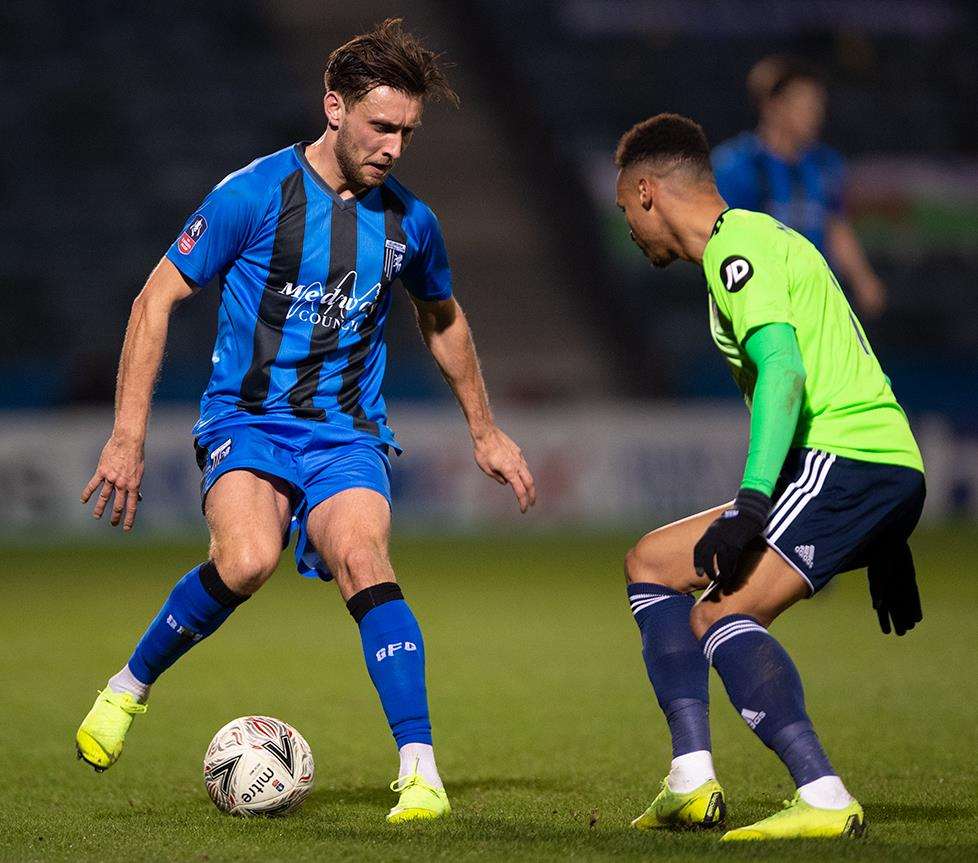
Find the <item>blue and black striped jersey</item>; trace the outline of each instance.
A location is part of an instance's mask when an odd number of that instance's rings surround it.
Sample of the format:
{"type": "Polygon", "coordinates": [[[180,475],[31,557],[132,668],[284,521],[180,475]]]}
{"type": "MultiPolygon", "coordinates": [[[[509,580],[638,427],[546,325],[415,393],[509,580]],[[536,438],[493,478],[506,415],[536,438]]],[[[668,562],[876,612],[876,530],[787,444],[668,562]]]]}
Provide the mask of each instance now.
{"type": "Polygon", "coordinates": [[[745,132],[717,146],[711,153],[718,191],[730,208],[764,212],[799,232],[825,254],[825,238],[828,219],[843,212],[844,164],[841,154],[824,144],[816,143],[806,150],[796,162],[790,164],[769,151],[754,132],[745,132]]]}
{"type": "Polygon", "coordinates": [[[391,284],[399,279],[413,296],[423,300],[443,300],[452,295],[450,271],[441,231],[432,211],[393,178],[355,198],[341,199],[304,158],[305,142],[259,159],[224,179],[206,198],[165,255],[187,277],[202,287],[217,275],[221,283],[221,299],[212,375],[203,397],[195,433],[213,421],[243,411],[331,423],[368,433],[396,447],[380,391],[387,356],[383,330],[391,302],[391,284]]]}

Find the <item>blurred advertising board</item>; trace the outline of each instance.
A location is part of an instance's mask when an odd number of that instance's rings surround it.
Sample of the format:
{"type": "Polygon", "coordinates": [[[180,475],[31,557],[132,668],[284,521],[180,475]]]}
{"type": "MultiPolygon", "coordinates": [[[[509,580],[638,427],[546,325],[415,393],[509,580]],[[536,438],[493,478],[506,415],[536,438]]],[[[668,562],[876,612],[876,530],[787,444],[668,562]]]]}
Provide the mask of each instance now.
{"type": "MultiPolygon", "coordinates": [[[[470,442],[460,415],[450,407],[394,406],[390,416],[406,453],[393,461],[394,513],[397,530],[460,531],[491,529],[647,529],[730,499],[739,485],[747,443],[747,413],[735,404],[674,405],[669,403],[613,404],[557,408],[497,410],[499,424],[522,446],[535,477],[540,500],[528,516],[520,516],[510,491],[485,477],[473,462],[470,442]]],[[[94,469],[112,419],[108,412],[51,412],[8,412],[0,416],[0,529],[5,541],[43,542],[63,536],[96,541],[114,532],[96,523],[78,497],[94,469]]],[[[153,412],[137,535],[170,534],[204,530],[199,507],[199,476],[190,436],[195,410],[166,408],[153,412]]],[[[978,442],[956,437],[938,418],[914,423],[928,465],[928,518],[963,515],[978,519],[978,442]]]]}

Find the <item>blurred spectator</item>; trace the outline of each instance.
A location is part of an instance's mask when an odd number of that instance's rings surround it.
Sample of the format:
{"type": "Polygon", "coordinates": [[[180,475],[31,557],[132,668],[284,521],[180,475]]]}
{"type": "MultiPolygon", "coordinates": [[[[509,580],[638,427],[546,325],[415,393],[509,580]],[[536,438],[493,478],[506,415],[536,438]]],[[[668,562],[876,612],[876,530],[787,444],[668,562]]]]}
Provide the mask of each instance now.
{"type": "Polygon", "coordinates": [[[844,163],[840,154],[818,140],[824,123],[827,100],[826,86],[814,70],[797,59],[772,55],[757,62],[748,75],[747,89],[760,118],[755,132],[744,132],[715,148],[713,158],[719,192],[731,207],[766,212],[805,235],[823,252],[846,285],[850,288],[862,315],[875,319],[886,305],[886,290],[871,266],[844,210],[844,163]]]}

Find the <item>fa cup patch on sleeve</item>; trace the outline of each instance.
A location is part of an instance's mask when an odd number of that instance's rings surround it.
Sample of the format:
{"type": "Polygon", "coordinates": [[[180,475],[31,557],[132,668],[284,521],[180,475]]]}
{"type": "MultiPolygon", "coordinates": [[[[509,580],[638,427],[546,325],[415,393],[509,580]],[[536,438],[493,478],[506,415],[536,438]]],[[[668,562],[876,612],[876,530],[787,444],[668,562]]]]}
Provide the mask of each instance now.
{"type": "Polygon", "coordinates": [[[754,271],[750,261],[742,256],[735,255],[724,258],[720,268],[720,278],[726,290],[732,294],[742,289],[753,275],[754,271]]]}
{"type": "Polygon", "coordinates": [[[191,220],[187,227],[178,239],[178,248],[181,253],[185,255],[189,254],[207,229],[207,222],[204,216],[200,214],[196,214],[191,220]]]}

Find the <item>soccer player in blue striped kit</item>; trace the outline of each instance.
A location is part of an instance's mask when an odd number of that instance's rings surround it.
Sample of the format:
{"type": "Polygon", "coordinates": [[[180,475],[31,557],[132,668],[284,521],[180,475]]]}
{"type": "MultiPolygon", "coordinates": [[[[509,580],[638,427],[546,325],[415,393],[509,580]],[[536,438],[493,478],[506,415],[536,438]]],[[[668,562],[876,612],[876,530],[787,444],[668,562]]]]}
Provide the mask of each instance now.
{"type": "Polygon", "coordinates": [[[195,210],[133,304],[119,369],[114,429],[81,500],[96,496],[94,516],[101,517],[114,493],[111,522],[129,531],[135,519],[152,388],[162,359],[169,317],[175,305],[218,276],[222,293],[212,372],[194,431],[204,511],[211,533],[210,557],[179,580],[122,669],[110,679],[76,734],[78,755],[100,771],[117,761],[134,715],[145,712],[150,686],[185,652],[212,633],[272,575],[291,527],[297,531],[296,560],[301,573],[335,581],[361,633],[364,656],[400,753],[396,804],[387,817],[391,823],[447,815],[451,809],[435,764],[426,691],[422,633],[395,579],[387,551],[390,522],[390,449],[399,452],[380,391],[387,356],[383,334],[394,282],[400,279],[412,297],[423,338],[460,403],[473,441],[476,464],[489,476],[512,487],[523,512],[536,501],[533,480],[520,449],[495,425],[467,320],[453,295],[448,261],[438,222],[429,208],[389,175],[420,121],[423,104],[431,96],[457,102],[433,54],[403,29],[399,20],[390,20],[332,52],[325,71],[325,132],[315,143],[302,142],[255,161],[224,179],[195,210]]]}

